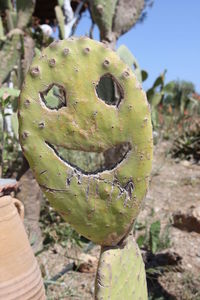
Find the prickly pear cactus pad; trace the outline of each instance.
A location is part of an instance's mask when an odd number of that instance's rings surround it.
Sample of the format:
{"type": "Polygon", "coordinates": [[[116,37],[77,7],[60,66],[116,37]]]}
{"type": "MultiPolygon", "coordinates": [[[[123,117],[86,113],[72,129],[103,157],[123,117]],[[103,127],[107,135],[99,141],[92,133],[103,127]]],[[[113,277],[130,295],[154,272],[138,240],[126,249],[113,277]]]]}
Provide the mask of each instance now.
{"type": "Polygon", "coordinates": [[[129,300],[148,300],[147,292],[146,277],[144,265],[141,254],[136,242],[134,240],[132,235],[129,235],[127,239],[124,240],[122,244],[114,247],[102,247],[99,262],[96,278],[95,295],[95,300],[107,299],[120,300],[124,299],[129,300]]]}
{"type": "Polygon", "coordinates": [[[111,34],[112,30],[113,17],[114,15],[117,2],[117,0],[90,0],[90,5],[93,18],[99,27],[102,39],[107,38],[109,39],[109,35],[111,34]]]}
{"type": "Polygon", "coordinates": [[[26,77],[20,97],[19,108],[20,140],[24,154],[28,161],[40,186],[52,205],[78,232],[94,242],[103,245],[115,245],[127,234],[139,211],[141,202],[147,191],[152,158],[152,131],[149,107],[145,95],[131,70],[120,59],[117,54],[99,42],[86,38],[72,39],[55,42],[45,49],[40,56],[35,58],[26,77]],[[112,80],[115,92],[115,97],[104,99],[101,95],[106,79],[112,80]]]}

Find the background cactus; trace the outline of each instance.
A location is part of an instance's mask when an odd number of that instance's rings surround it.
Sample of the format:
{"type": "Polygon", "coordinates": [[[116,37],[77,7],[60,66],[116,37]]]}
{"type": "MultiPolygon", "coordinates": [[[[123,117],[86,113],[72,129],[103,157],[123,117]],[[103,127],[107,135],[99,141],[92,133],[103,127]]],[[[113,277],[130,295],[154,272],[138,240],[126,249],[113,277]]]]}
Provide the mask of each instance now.
{"type": "Polygon", "coordinates": [[[117,49],[117,53],[120,57],[131,69],[133,68],[134,73],[136,76],[139,82],[141,83],[147,79],[148,75],[148,74],[145,70],[141,70],[141,69],[137,60],[131,52],[125,45],[122,45],[117,49]]]}
{"type": "Polygon", "coordinates": [[[63,40],[65,36],[65,18],[62,11],[61,7],[58,5],[54,7],[56,8],[55,9],[56,17],[58,21],[60,31],[60,35],[63,40]]]}
{"type": "Polygon", "coordinates": [[[1,15],[0,17],[0,41],[4,40],[5,38],[3,25],[1,15]]]}
{"type": "Polygon", "coordinates": [[[139,20],[144,9],[146,4],[144,0],[118,0],[120,1],[112,0],[89,0],[90,8],[92,17],[94,21],[98,26],[100,31],[100,36],[101,40],[109,43],[112,48],[115,48],[115,44],[117,40],[120,36],[126,32],[139,20]]]}
{"type": "MultiPolygon", "coordinates": [[[[37,181],[52,205],[78,232],[94,242],[103,245],[98,276],[105,272],[104,267],[104,260],[111,254],[113,272],[117,272],[120,267],[118,263],[124,255],[128,255],[131,262],[122,259],[126,269],[132,269],[132,263],[137,274],[141,259],[140,255],[136,258],[135,246],[131,237],[124,241],[124,245],[117,245],[129,232],[140,208],[141,202],[147,192],[152,156],[152,131],[149,106],[145,94],[142,90],[135,76],[125,63],[121,61],[118,55],[101,43],[86,38],[72,39],[53,43],[35,58],[24,83],[20,98],[19,107],[20,140],[24,154],[35,174],[37,181]],[[102,99],[97,88],[104,77],[112,78],[119,97],[108,99],[102,99]],[[94,166],[90,171],[77,161],[70,161],[70,151],[86,153],[85,159],[92,158],[96,159],[94,166]],[[116,248],[103,248],[116,245],[116,248]]],[[[129,282],[127,286],[132,285],[125,271],[120,271],[120,282],[124,280],[129,282]]],[[[97,286],[97,298],[107,297],[108,289],[103,291],[97,286]]],[[[143,276],[139,286],[147,297],[143,276]]],[[[141,291],[130,290],[138,295],[141,291]]],[[[111,300],[115,291],[111,289],[111,300]]],[[[118,285],[117,280],[111,285],[118,285]]]]}
{"type": "Polygon", "coordinates": [[[0,51],[1,68],[0,71],[0,84],[4,82],[12,70],[13,68],[17,63],[20,57],[20,53],[19,50],[21,49],[20,36],[17,34],[12,37],[12,38],[5,40],[0,51]]]}
{"type": "Polygon", "coordinates": [[[113,18],[115,11],[117,0],[112,1],[100,0],[93,0],[95,1],[90,1],[90,5],[92,16],[95,22],[98,26],[100,30],[100,35],[102,40],[112,41],[112,26],[113,18]]]}
{"type": "MultiPolygon", "coordinates": [[[[27,69],[27,64],[29,65],[32,59],[32,54],[29,58],[29,63],[27,63],[27,54],[26,56],[27,49],[26,45],[28,39],[30,44],[32,40],[30,37],[25,36],[23,31],[29,22],[32,15],[34,9],[35,1],[28,1],[20,0],[16,1],[16,12],[13,8],[12,2],[8,0],[0,2],[0,12],[4,12],[6,16],[4,21],[5,25],[1,30],[1,19],[0,22],[0,58],[1,62],[0,77],[0,86],[9,77],[10,73],[15,66],[17,66],[19,82],[18,83],[18,87],[20,87],[27,69]],[[7,32],[7,36],[3,35],[7,32]],[[6,32],[5,32],[6,27],[6,32]]],[[[33,54],[33,50],[31,48],[30,53],[33,54]]]]}

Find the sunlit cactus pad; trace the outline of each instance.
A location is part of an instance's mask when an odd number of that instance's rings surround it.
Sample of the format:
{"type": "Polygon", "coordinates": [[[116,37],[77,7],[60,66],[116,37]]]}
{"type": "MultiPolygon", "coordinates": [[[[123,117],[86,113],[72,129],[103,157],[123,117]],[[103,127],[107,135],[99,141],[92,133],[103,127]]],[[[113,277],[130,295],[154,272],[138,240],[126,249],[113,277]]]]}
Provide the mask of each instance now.
{"type": "Polygon", "coordinates": [[[40,56],[35,57],[25,80],[19,102],[19,108],[20,140],[24,154],[30,165],[40,186],[54,208],[81,234],[96,243],[103,245],[116,245],[130,229],[139,211],[141,202],[147,191],[152,161],[152,131],[149,106],[145,95],[131,70],[120,59],[116,53],[109,49],[104,44],[85,38],[73,38],[66,40],[55,42],[45,49],[40,56]],[[113,89],[105,98],[104,95],[110,90],[111,83],[113,89]]]}
{"type": "Polygon", "coordinates": [[[99,26],[100,30],[102,36],[108,36],[109,38],[109,34],[111,34],[113,22],[113,17],[115,12],[117,1],[118,0],[111,0],[113,1],[107,0],[90,0],[90,5],[93,18],[96,24],[99,26]]]}
{"type": "Polygon", "coordinates": [[[123,245],[119,245],[114,247],[102,247],[98,268],[96,279],[95,300],[103,300],[107,299],[114,300],[147,300],[148,298],[147,294],[146,277],[144,265],[141,254],[136,242],[134,240],[132,234],[124,241],[123,245]]]}

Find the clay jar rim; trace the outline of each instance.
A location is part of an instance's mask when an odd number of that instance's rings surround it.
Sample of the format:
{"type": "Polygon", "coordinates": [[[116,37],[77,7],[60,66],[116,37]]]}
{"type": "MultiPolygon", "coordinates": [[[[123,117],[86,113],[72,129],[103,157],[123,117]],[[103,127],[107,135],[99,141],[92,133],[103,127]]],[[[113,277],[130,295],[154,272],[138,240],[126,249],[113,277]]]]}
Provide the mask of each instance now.
{"type": "Polygon", "coordinates": [[[23,206],[22,202],[15,198],[13,198],[10,196],[2,196],[4,197],[0,197],[0,209],[4,207],[8,206],[12,204],[15,206],[19,215],[22,220],[24,219],[24,204],[23,206]]]}

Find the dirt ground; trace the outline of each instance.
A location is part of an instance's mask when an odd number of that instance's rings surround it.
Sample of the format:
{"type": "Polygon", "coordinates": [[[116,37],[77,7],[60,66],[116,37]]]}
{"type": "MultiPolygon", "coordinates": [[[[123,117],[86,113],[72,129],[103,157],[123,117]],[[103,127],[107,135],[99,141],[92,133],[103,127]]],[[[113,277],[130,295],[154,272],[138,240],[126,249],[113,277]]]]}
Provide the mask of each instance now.
{"type": "MultiPolygon", "coordinates": [[[[200,166],[192,164],[186,161],[176,162],[166,155],[170,146],[167,142],[159,143],[155,148],[152,176],[149,192],[143,205],[143,209],[140,214],[137,221],[143,223],[150,224],[155,220],[160,220],[162,228],[172,223],[172,214],[180,210],[187,212],[192,207],[200,208],[200,166]]],[[[147,272],[149,291],[149,299],[157,299],[200,300],[200,234],[194,231],[190,232],[182,230],[170,225],[169,230],[170,248],[165,250],[173,252],[180,260],[179,264],[172,267],[165,268],[158,276],[150,276],[147,272]]],[[[48,300],[67,299],[83,299],[88,300],[93,299],[95,274],[100,247],[96,246],[87,252],[94,258],[88,273],[77,271],[74,262],[79,263],[80,256],[84,249],[80,248],[69,243],[66,249],[58,245],[51,246],[47,251],[41,252],[37,257],[40,264],[46,287],[47,297],[48,300]],[[73,270],[67,271],[67,267],[72,268],[73,265],[73,270]]]]}

